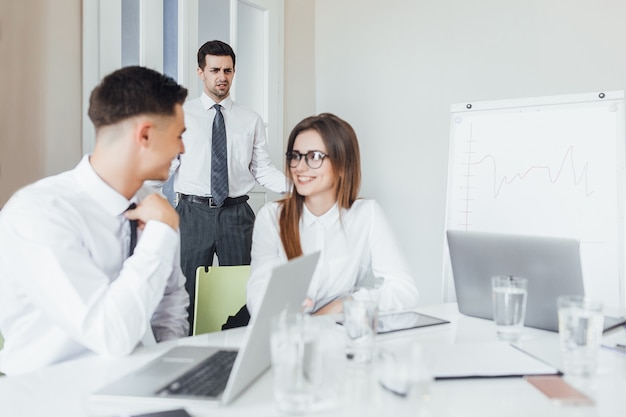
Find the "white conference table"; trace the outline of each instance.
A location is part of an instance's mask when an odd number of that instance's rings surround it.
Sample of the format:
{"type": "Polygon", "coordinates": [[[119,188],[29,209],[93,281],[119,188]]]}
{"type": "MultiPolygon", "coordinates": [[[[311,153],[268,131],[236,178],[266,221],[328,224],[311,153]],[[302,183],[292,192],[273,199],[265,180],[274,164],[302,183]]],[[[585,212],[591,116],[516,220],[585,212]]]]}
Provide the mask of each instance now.
{"type": "MultiPolygon", "coordinates": [[[[566,381],[591,397],[596,403],[590,406],[559,405],[549,399],[521,377],[440,380],[431,381],[428,396],[400,398],[381,389],[373,380],[352,380],[346,378],[349,395],[342,395],[342,405],[329,410],[312,413],[317,416],[401,416],[434,417],[537,416],[612,417],[626,415],[626,353],[603,348],[600,353],[598,373],[591,379],[565,377],[566,381]]],[[[0,416],[22,416],[107,417],[137,414],[178,407],[123,402],[107,403],[93,401],[89,395],[101,387],[149,361],[176,344],[239,346],[245,329],[232,330],[187,338],[139,349],[128,357],[115,358],[90,355],[28,374],[0,378],[0,416]]],[[[382,346],[391,343],[415,341],[430,347],[497,340],[493,322],[460,315],[455,304],[443,304],[415,309],[420,312],[447,319],[451,323],[378,336],[377,343],[382,346]]],[[[184,408],[193,416],[237,416],[272,417],[281,415],[275,408],[272,393],[272,373],[268,370],[229,406],[216,408],[191,405],[184,408]]],[[[557,333],[526,328],[519,345],[559,369],[560,363],[557,333]]]]}

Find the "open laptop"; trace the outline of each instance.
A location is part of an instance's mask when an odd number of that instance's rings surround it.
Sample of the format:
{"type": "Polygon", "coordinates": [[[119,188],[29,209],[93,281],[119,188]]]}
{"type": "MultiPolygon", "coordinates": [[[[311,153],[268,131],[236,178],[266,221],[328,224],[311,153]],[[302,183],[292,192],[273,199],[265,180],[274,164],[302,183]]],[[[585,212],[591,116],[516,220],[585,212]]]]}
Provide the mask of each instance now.
{"type": "Polygon", "coordinates": [[[453,230],[447,230],[447,239],[458,307],[459,311],[465,315],[488,319],[492,319],[491,277],[498,275],[513,275],[528,278],[528,293],[525,326],[554,331],[558,331],[557,297],[561,295],[584,295],[584,288],[580,254],[580,243],[577,239],[560,237],[546,237],[453,230]]]}
{"type": "Polygon", "coordinates": [[[238,351],[222,347],[190,346],[177,346],[154,360],[100,390],[91,396],[91,400],[112,400],[116,401],[127,400],[142,402],[154,402],[176,405],[188,405],[190,401],[199,401],[207,405],[229,404],[236,397],[270,366],[270,321],[282,311],[296,312],[300,310],[319,258],[319,251],[293,260],[274,269],[259,308],[258,313],[251,321],[246,330],[242,345],[238,351]],[[188,389],[183,393],[178,392],[182,384],[190,383],[194,379],[190,375],[200,368],[210,368],[218,374],[228,375],[227,381],[220,386],[215,394],[190,394],[188,389]],[[219,357],[225,358],[223,363],[206,365],[204,361],[213,361],[219,357]]]}

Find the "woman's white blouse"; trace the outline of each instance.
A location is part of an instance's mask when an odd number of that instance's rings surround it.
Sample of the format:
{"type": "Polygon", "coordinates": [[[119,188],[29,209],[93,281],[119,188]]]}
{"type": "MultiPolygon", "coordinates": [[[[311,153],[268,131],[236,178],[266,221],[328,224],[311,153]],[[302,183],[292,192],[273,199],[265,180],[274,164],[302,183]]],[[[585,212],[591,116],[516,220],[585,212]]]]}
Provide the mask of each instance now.
{"type": "MultiPolygon", "coordinates": [[[[300,226],[300,237],[303,254],[321,251],[320,259],[308,290],[308,297],[314,301],[313,312],[336,299],[351,293],[365,278],[370,268],[375,277],[384,278],[383,284],[377,289],[380,311],[411,308],[417,305],[418,292],[414,278],[410,274],[408,266],[395,240],[389,224],[379,204],[373,200],[358,199],[349,210],[340,210],[336,204],[324,215],[317,217],[304,206],[300,226]]],[[[288,261],[280,239],[278,220],[280,206],[276,201],[265,205],[258,213],[253,234],[251,273],[247,288],[247,305],[252,316],[256,313],[273,268],[288,261]]],[[[356,293],[354,298],[359,298],[362,294],[356,293]]]]}

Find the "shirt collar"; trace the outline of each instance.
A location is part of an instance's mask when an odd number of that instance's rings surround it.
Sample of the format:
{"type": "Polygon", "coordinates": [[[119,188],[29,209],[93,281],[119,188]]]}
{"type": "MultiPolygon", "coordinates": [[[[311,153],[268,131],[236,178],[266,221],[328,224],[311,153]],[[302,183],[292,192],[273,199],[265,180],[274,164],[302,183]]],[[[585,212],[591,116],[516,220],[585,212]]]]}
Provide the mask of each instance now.
{"type": "Polygon", "coordinates": [[[303,202],[303,209],[302,218],[303,224],[307,227],[311,227],[314,223],[319,222],[325,227],[328,227],[335,223],[339,218],[339,210],[337,202],[325,213],[323,215],[319,216],[314,215],[306,206],[303,202]]]}
{"type": "Polygon", "coordinates": [[[137,202],[137,197],[135,196],[129,201],[123,196],[103,181],[93,169],[89,161],[90,155],[85,155],[73,171],[77,183],[82,187],[86,194],[90,196],[101,208],[113,216],[117,216],[123,214],[128,208],[131,202],[137,202]]]}
{"type": "MultiPolygon", "coordinates": [[[[204,92],[203,92],[200,98],[201,101],[205,110],[209,110],[212,106],[216,104],[216,102],[212,99],[204,92]]],[[[224,109],[229,110],[230,110],[233,104],[233,102],[231,97],[230,95],[227,97],[219,103],[224,109]]]]}

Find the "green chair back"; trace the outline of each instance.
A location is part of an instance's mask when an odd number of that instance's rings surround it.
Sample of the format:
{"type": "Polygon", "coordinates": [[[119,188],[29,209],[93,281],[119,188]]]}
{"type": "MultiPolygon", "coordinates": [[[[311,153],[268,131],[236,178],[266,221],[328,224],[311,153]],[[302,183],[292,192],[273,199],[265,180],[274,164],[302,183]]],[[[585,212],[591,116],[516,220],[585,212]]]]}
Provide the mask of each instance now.
{"type": "Polygon", "coordinates": [[[240,266],[212,266],[206,272],[204,266],[198,267],[196,273],[196,289],[194,305],[194,312],[193,335],[215,332],[220,331],[222,326],[227,320],[228,316],[235,315],[246,302],[246,287],[250,271],[250,265],[240,266]]]}

